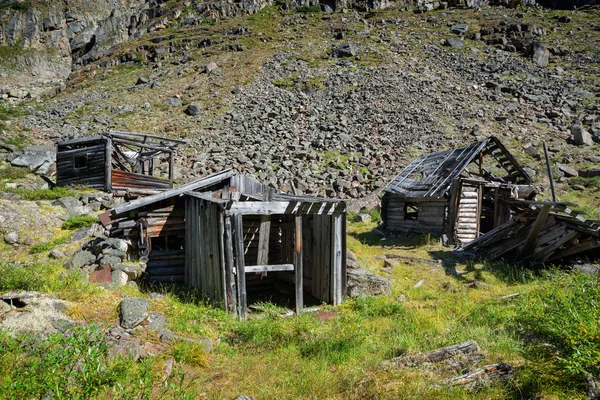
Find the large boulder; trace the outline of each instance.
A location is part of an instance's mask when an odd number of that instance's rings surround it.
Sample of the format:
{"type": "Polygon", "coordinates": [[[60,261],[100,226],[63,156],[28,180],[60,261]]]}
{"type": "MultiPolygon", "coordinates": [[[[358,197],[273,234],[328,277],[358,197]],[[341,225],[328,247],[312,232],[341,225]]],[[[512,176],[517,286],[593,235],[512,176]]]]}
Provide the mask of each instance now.
{"type": "Polygon", "coordinates": [[[546,67],[548,64],[550,53],[545,44],[538,42],[533,42],[531,45],[531,54],[533,63],[542,67],[546,67]]]}
{"type": "Polygon", "coordinates": [[[148,311],[150,307],[150,302],[145,299],[137,298],[127,298],[122,300],[119,306],[120,324],[124,329],[131,329],[141,324],[149,316],[148,311]]]}
{"type": "Polygon", "coordinates": [[[589,132],[588,132],[580,125],[573,125],[571,128],[571,132],[573,139],[573,143],[577,145],[582,145],[593,146],[594,143],[592,137],[589,132]]]}
{"type": "Polygon", "coordinates": [[[361,296],[369,296],[391,294],[391,284],[388,280],[369,271],[359,264],[354,254],[349,249],[347,252],[347,295],[352,298],[355,298],[361,296]]]}
{"type": "Polygon", "coordinates": [[[51,173],[55,164],[56,156],[56,151],[53,146],[35,145],[26,147],[13,154],[11,162],[12,166],[25,167],[29,168],[33,172],[40,175],[45,175],[51,173]]]}

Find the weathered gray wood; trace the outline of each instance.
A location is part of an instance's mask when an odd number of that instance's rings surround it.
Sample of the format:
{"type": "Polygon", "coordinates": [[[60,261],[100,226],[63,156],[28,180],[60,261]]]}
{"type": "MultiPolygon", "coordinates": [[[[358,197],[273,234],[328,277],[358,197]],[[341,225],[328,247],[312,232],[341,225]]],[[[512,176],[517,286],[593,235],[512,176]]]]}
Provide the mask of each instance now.
{"type": "Polygon", "coordinates": [[[112,215],[118,215],[151,204],[174,197],[189,191],[199,190],[213,185],[233,176],[234,173],[231,169],[212,174],[203,179],[196,181],[153,195],[135,200],[116,207],[112,211],[112,215]]]}
{"type": "Polygon", "coordinates": [[[106,187],[105,190],[110,191],[112,190],[112,144],[110,140],[106,140],[105,159],[105,182],[106,187]]]}
{"type": "Polygon", "coordinates": [[[524,243],[520,253],[521,257],[525,257],[530,255],[534,249],[537,242],[538,236],[549,214],[551,207],[552,206],[548,204],[544,204],[541,208],[535,221],[531,227],[527,236],[524,243]]]}
{"type": "Polygon", "coordinates": [[[269,215],[262,215],[261,218],[259,232],[258,248],[257,263],[259,265],[267,265],[269,262],[269,243],[271,227],[271,219],[269,215]]]}
{"type": "Polygon", "coordinates": [[[287,271],[294,271],[294,264],[274,264],[272,265],[259,265],[245,266],[245,272],[248,273],[266,272],[287,271]]]}
{"type": "Polygon", "coordinates": [[[295,216],[295,239],[294,266],[295,274],[294,272],[295,282],[295,311],[298,316],[302,312],[304,304],[303,303],[303,265],[302,242],[302,216],[295,216]]]}
{"type": "Polygon", "coordinates": [[[236,278],[233,272],[234,268],[234,254],[232,232],[232,226],[231,217],[224,216],[225,226],[225,249],[226,275],[227,285],[226,292],[229,299],[230,309],[234,315],[238,316],[238,303],[236,278]]]}
{"type": "Polygon", "coordinates": [[[343,301],[342,284],[342,258],[344,255],[342,254],[343,242],[342,238],[343,234],[343,226],[342,219],[345,217],[342,215],[338,215],[331,217],[333,218],[332,229],[332,268],[332,305],[338,305],[343,301]]]}
{"type": "Polygon", "coordinates": [[[550,244],[540,249],[534,253],[524,259],[528,261],[532,261],[545,262],[552,254],[556,250],[566,243],[578,236],[579,232],[571,230],[567,230],[565,234],[550,244]]]}
{"type": "Polygon", "coordinates": [[[225,227],[224,216],[221,209],[218,215],[219,215],[218,219],[219,225],[219,263],[221,270],[221,288],[223,295],[223,306],[225,310],[229,310],[229,294],[227,288],[227,275],[225,253],[225,227]]]}
{"type": "Polygon", "coordinates": [[[154,139],[161,141],[174,142],[172,143],[184,144],[188,142],[185,140],[168,138],[152,135],[135,133],[131,132],[115,130],[112,130],[108,132],[107,136],[111,136],[120,138],[124,138],[126,139],[131,137],[136,138],[145,139],[149,138],[154,139]]]}
{"type": "Polygon", "coordinates": [[[427,354],[427,359],[431,362],[440,362],[447,359],[457,355],[458,354],[466,354],[475,353],[480,351],[478,344],[473,340],[469,340],[469,341],[454,345],[438,349],[427,354]]]}
{"type": "Polygon", "coordinates": [[[244,201],[242,202],[235,202],[231,204],[228,210],[229,214],[252,215],[262,215],[285,214],[295,214],[299,208],[301,204],[300,202],[288,202],[278,201],[266,202],[244,201]]]}
{"type": "Polygon", "coordinates": [[[236,251],[235,254],[236,271],[237,279],[238,301],[239,307],[239,315],[241,319],[246,319],[247,298],[245,276],[244,246],[243,237],[243,226],[242,215],[237,214],[233,216],[233,231],[236,251]]]}

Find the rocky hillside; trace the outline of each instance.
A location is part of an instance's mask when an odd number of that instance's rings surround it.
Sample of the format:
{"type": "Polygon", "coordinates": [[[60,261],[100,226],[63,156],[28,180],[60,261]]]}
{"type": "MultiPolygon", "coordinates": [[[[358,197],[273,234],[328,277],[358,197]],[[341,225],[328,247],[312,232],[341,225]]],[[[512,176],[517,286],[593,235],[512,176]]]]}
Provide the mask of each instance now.
{"type": "MultiPolygon", "coordinates": [[[[472,141],[478,136],[497,135],[544,184],[543,165],[540,160],[542,139],[548,142],[553,162],[570,166],[567,177],[597,168],[599,131],[600,10],[592,6],[576,11],[553,11],[536,6],[509,8],[466,2],[478,8],[454,8],[443,2],[389,3],[385,2],[345,3],[317,6],[306,3],[245,2],[241,3],[152,1],[101,2],[92,11],[86,3],[73,1],[55,8],[54,2],[12,3],[0,10],[3,89],[6,142],[24,140],[47,144],[63,138],[95,134],[111,128],[151,133],[189,139],[178,156],[178,180],[182,182],[231,166],[290,191],[348,198],[363,198],[374,192],[416,155],[472,141]]],[[[565,168],[556,168],[556,174],[565,176],[565,168]]],[[[582,189],[580,180],[571,184],[582,189]]]]}

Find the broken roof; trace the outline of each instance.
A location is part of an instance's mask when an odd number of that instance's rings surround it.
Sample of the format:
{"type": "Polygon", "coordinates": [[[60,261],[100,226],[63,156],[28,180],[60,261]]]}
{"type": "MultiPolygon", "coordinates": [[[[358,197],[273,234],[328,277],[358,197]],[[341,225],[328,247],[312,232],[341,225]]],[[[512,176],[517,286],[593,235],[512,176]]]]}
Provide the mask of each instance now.
{"type": "Polygon", "coordinates": [[[529,176],[497,138],[493,136],[460,148],[426,154],[412,161],[402,172],[386,185],[382,191],[400,195],[410,198],[438,198],[444,196],[449,189],[453,179],[467,171],[467,167],[473,162],[477,163],[482,169],[486,176],[486,180],[503,181],[522,184],[531,184],[532,180],[529,176]],[[490,172],[485,170],[481,164],[481,158],[488,155],[494,157],[502,169],[507,172],[506,178],[493,176],[490,172]]]}

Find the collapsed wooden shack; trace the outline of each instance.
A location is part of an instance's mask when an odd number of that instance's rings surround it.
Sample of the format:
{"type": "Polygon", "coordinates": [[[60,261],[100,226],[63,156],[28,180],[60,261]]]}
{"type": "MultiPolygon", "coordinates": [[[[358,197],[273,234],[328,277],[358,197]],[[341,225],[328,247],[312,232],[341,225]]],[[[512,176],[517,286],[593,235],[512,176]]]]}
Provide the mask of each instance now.
{"type": "Polygon", "coordinates": [[[78,184],[86,185],[98,190],[111,191],[117,195],[127,195],[134,196],[152,194],[173,187],[173,158],[176,147],[185,141],[127,132],[117,131],[111,131],[98,136],[78,138],[64,141],[57,143],[57,185],[62,186],[78,184]]]}
{"type": "Polygon", "coordinates": [[[573,204],[565,202],[538,202],[504,198],[499,200],[513,211],[513,215],[511,219],[482,236],[465,245],[463,249],[483,252],[488,259],[494,260],[502,258],[527,264],[539,264],[546,263],[561,264],[577,256],[588,254],[600,248],[600,221],[585,219],[580,212],[572,209],[573,204]]]}
{"type": "Polygon", "coordinates": [[[434,236],[446,235],[449,243],[464,244],[505,223],[511,216],[511,209],[497,200],[508,198],[532,199],[536,193],[529,176],[497,138],[490,137],[463,147],[423,155],[410,163],[402,172],[386,185],[380,194],[383,228],[389,232],[430,234],[434,236]]]}
{"type": "Polygon", "coordinates": [[[125,237],[137,242],[141,257],[147,262],[147,275],[149,280],[163,282],[183,282],[198,289],[211,300],[244,319],[249,298],[268,298],[282,295],[295,307],[297,314],[303,310],[305,293],[319,303],[339,304],[346,294],[346,224],[346,207],[344,201],[284,194],[247,177],[227,170],[170,190],[123,204],[102,215],[101,220],[110,231],[111,237],[125,237]]]}

